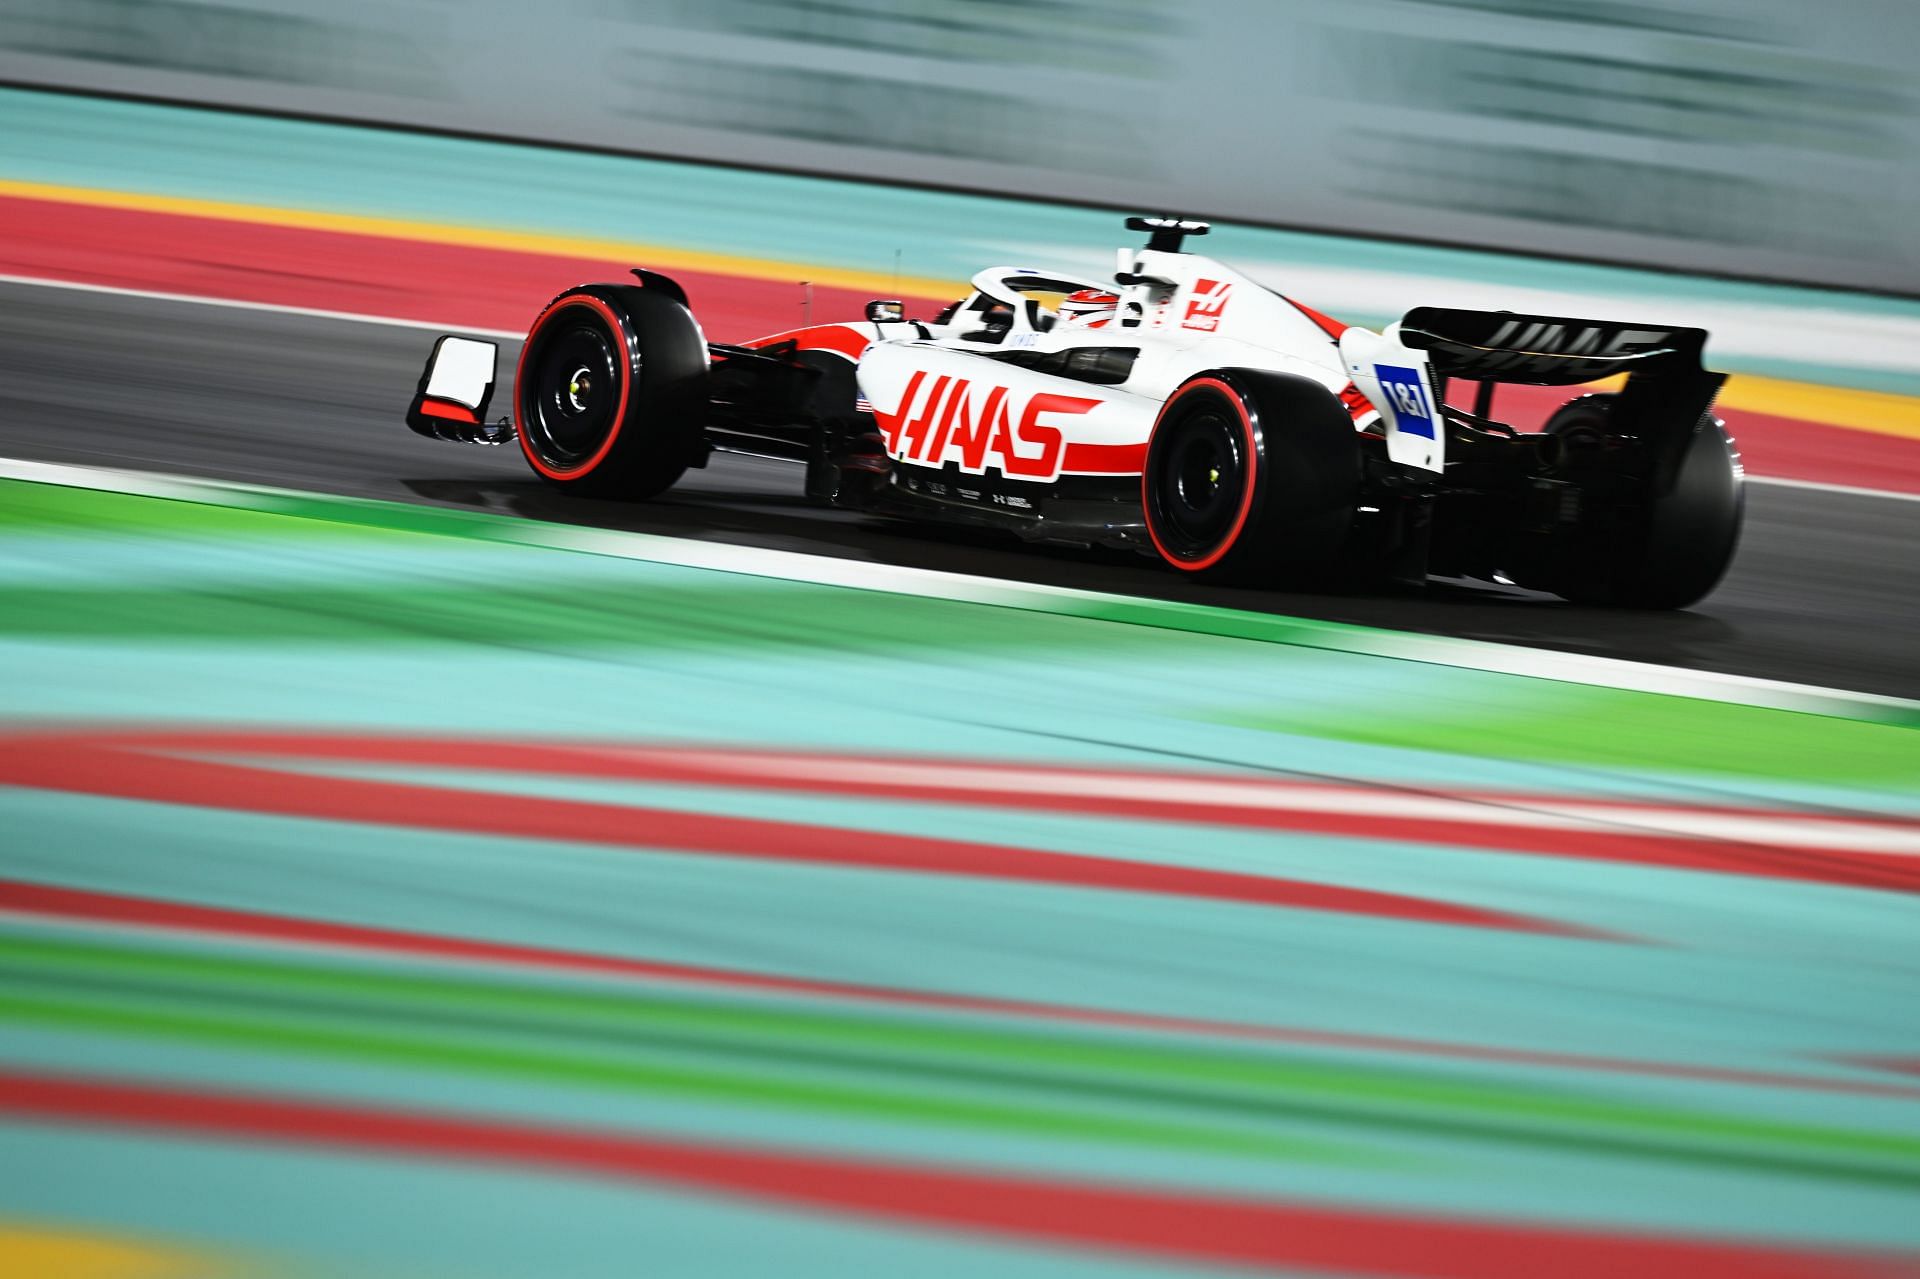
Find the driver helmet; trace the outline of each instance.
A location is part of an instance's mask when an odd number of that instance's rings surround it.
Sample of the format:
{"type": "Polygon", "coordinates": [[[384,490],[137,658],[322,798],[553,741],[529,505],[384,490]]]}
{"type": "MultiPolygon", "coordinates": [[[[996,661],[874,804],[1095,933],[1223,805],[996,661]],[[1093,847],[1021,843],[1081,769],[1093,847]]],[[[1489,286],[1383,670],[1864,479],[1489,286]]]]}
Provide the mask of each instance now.
{"type": "Polygon", "coordinates": [[[1082,289],[1068,295],[1059,303],[1057,312],[1060,323],[1065,325],[1094,328],[1103,327],[1114,318],[1119,302],[1118,294],[1096,289],[1082,289]]]}

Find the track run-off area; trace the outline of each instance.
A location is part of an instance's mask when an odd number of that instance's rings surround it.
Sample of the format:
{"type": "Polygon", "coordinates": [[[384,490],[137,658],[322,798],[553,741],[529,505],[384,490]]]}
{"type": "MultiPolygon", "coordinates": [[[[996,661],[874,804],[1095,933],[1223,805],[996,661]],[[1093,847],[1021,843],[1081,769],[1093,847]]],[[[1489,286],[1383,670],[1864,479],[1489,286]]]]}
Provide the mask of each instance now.
{"type": "MultiPolygon", "coordinates": [[[[37,127],[0,133],[0,274],[0,346],[0,1272],[45,1275],[622,1276],[644,1274],[1707,1276],[1920,1274],[1920,719],[1910,421],[1910,370],[1875,342],[1910,320],[1903,303],[1698,281],[1694,306],[1841,310],[1873,368],[1788,360],[1748,331],[1725,412],[1758,474],[1831,487],[1755,484],[1748,543],[1723,589],[1688,614],[1628,616],[1458,585],[1384,599],[1196,592],[1135,560],[918,534],[806,508],[784,469],[730,460],[644,508],[543,493],[512,454],[418,441],[398,420],[437,320],[508,332],[576,274],[617,275],[616,242],[667,247],[647,265],[686,271],[717,339],[790,325],[802,277],[822,310],[886,293],[922,297],[1025,242],[1105,248],[1110,214],[1033,208],[987,236],[954,197],[0,90],[0,108],[37,127]],[[908,244],[894,289],[890,219],[951,236],[908,244]],[[469,175],[493,204],[434,208],[469,175]],[[479,156],[546,164],[518,183],[479,156]],[[807,200],[860,212],[837,230],[807,200]]],[[[1439,251],[1352,245],[1354,301],[1394,271],[1438,279],[1439,251]]],[[[1546,265],[1514,288],[1597,291],[1598,269],[1546,265]]]]}

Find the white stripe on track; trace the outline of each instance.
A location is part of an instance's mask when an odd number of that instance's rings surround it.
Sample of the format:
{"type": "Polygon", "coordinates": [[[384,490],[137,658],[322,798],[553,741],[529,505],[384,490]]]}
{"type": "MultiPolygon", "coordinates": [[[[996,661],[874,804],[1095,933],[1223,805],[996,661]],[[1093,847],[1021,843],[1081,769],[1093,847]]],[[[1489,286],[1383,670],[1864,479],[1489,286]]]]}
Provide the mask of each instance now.
{"type": "Polygon", "coordinates": [[[472,334],[517,342],[525,336],[524,331],[509,331],[395,317],[199,295],[150,290],[0,273],[0,284],[21,285],[184,304],[216,307],[416,330],[472,334]]]}
{"type": "Polygon", "coordinates": [[[0,478],[290,515],[299,504],[331,507],[342,523],[366,522],[365,512],[404,508],[415,519],[437,519],[440,534],[484,541],[534,546],[798,582],[1015,608],[1056,615],[1169,629],[1601,687],[1832,716],[1877,723],[1910,724],[1920,720],[1920,701],[1761,678],[1444,636],[1420,634],[1029,583],[937,570],[892,566],[799,552],[546,523],[488,512],[471,512],[171,475],[0,457],[0,478]],[[1272,640],[1260,636],[1262,626],[1274,629],[1272,640]]]}
{"type": "Polygon", "coordinates": [[[1920,501],[1920,494],[1780,477],[1749,475],[1745,476],[1748,482],[1780,487],[1822,492],[1854,497],[1878,498],[1909,502],[1920,501]]]}
{"type": "MultiPolygon", "coordinates": [[[[955,766],[883,760],[861,760],[854,775],[865,783],[909,789],[999,791],[1009,793],[1143,801],[1203,808],[1316,813],[1602,833],[1662,836],[1692,840],[1920,857],[1920,821],[1822,818],[1783,811],[1728,812],[1702,808],[1614,801],[1586,801],[1546,796],[1440,796],[1360,788],[1217,778],[1179,778],[1096,773],[1031,767],[955,766]]],[[[814,761],[760,754],[690,751],[675,757],[682,762],[741,776],[747,786],[753,777],[773,775],[803,780],[844,778],[849,775],[845,760],[814,761]]]]}

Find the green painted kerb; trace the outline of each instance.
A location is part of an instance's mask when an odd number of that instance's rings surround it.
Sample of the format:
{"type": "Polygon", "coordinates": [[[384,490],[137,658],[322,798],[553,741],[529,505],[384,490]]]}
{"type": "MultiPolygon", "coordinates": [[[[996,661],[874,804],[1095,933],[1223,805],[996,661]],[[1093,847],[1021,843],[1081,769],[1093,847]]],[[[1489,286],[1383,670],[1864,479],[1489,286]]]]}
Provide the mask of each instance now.
{"type": "MultiPolygon", "coordinates": [[[[1669,759],[1694,769],[1707,754],[1675,747],[1674,727],[1707,706],[1744,706],[1752,715],[1713,711],[1723,725],[1691,728],[1678,739],[1698,743],[1736,728],[1742,740],[1726,755],[1735,771],[1768,774],[1810,734],[1837,759],[1864,762],[1869,774],[1913,775],[1914,742],[1897,734],[1860,736],[1838,725],[1813,726],[1811,717],[1910,729],[1920,728],[1920,703],[1885,697],[1718,677],[1465,640],[1249,612],[870,565],[754,548],[547,524],[495,514],[284,491],[218,482],[0,460],[0,508],[17,528],[169,529],[180,532],[284,535],[290,528],[259,516],[284,516],[338,529],[430,535],[712,569],[752,578],[829,587],[829,617],[849,599],[845,590],[875,591],[919,601],[988,604],[1021,611],[1522,676],[1507,704],[1526,733],[1540,735],[1545,751],[1579,750],[1572,758],[1592,759],[1589,736],[1619,729],[1613,743],[1639,750],[1643,731],[1669,759]],[[1544,725],[1564,697],[1575,712],[1544,725]],[[1799,714],[1792,721],[1766,717],[1780,710],[1799,714]]],[[[75,625],[73,601],[54,590],[37,597],[50,626],[75,625]]],[[[1439,733],[1453,722],[1444,713],[1428,715],[1411,729],[1342,726],[1342,732],[1408,732],[1404,745],[1420,745],[1420,722],[1439,733]]],[[[1250,727],[1283,727],[1282,717],[1256,709],[1226,721],[1250,727]]],[[[575,603],[577,627],[595,630],[589,600],[575,603]]],[[[449,599],[446,604],[465,621],[471,600],[449,599]]],[[[1480,734],[1485,715],[1477,710],[1465,727],[1480,734]]],[[[857,646],[859,627],[834,628],[857,646]]],[[[874,609],[874,622],[886,631],[888,612],[874,609]]],[[[798,607],[798,596],[783,595],[781,608],[798,607]]],[[[1102,643],[1126,642],[1116,629],[1102,643]]],[[[245,600],[228,600],[228,607],[245,611],[245,600]]],[[[332,635],[335,623],[313,623],[332,635]]]]}
{"type": "Polygon", "coordinates": [[[1295,1052],[1098,1036],[1074,1027],[1029,1030],[836,1010],[762,1006],[724,997],[559,990],[495,979],[443,977],[187,952],[150,946],[0,935],[0,1016],[25,1023],[404,1067],[845,1116],[1266,1158],[1378,1162],[1372,1141],[1407,1134],[1738,1167],[1920,1188],[1920,1139],[1892,1133],[1776,1120],[1757,1099],[1746,1113],[1638,1103],[1568,1084],[1555,1087],[1463,1079],[1448,1071],[1349,1065],[1295,1052]],[[1288,1129],[1303,1124],[1347,1133],[1348,1141],[1302,1138],[1288,1129]]]}
{"type": "Polygon", "coordinates": [[[1623,694],[1613,690],[1534,681],[1521,698],[1510,690],[1490,690],[1488,697],[1433,709],[1410,703],[1392,716],[1334,717],[1280,705],[1217,711],[1208,716],[1215,722],[1276,732],[1299,733],[1361,743],[1528,762],[1718,774],[1748,778],[1866,784],[1900,784],[1902,789],[1920,788],[1920,735],[1910,727],[1685,698],[1623,694]]]}

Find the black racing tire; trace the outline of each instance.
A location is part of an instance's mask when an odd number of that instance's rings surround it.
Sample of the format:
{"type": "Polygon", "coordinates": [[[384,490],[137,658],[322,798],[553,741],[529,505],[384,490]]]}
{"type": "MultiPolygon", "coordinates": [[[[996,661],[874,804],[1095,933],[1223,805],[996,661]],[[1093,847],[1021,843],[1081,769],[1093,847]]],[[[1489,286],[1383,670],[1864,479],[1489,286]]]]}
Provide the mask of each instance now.
{"type": "MultiPolygon", "coordinates": [[[[1744,516],[1744,474],[1738,449],[1721,421],[1709,412],[1698,422],[1674,461],[1648,478],[1641,499],[1607,522],[1583,529],[1572,554],[1563,561],[1551,589],[1573,602],[1650,609],[1684,609],[1710,593],[1723,577],[1737,547],[1744,516]]],[[[1611,430],[1610,419],[1617,396],[1591,393],[1558,408],[1542,430],[1571,444],[1578,436],[1603,437],[1611,430]]]]}
{"type": "Polygon", "coordinates": [[[622,285],[590,285],[573,288],[555,298],[532,324],[515,371],[514,426],[523,455],[541,479],[571,492],[639,499],[655,496],[672,486],[698,455],[707,401],[708,355],[703,333],[685,304],[664,290],[622,285]]]}
{"type": "Polygon", "coordinates": [[[1166,400],[1152,430],[1142,477],[1142,501],[1147,532],[1162,560],[1178,571],[1202,579],[1243,585],[1323,587],[1338,575],[1361,486],[1361,450],[1350,414],[1324,386],[1296,375],[1252,368],[1208,371],[1188,379],[1166,400]]]}

